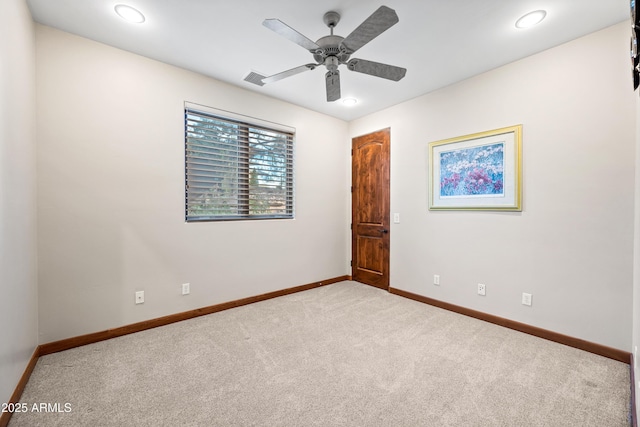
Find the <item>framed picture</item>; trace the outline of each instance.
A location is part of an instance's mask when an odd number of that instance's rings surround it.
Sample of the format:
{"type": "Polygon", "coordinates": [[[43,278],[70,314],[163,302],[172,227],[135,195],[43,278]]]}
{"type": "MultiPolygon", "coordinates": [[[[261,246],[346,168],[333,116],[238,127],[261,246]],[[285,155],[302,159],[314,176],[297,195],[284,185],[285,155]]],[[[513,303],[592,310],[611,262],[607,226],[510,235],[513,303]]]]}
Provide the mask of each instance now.
{"type": "Polygon", "coordinates": [[[475,210],[498,211],[522,211],[522,125],[513,126],[429,143],[429,210],[475,210]]]}

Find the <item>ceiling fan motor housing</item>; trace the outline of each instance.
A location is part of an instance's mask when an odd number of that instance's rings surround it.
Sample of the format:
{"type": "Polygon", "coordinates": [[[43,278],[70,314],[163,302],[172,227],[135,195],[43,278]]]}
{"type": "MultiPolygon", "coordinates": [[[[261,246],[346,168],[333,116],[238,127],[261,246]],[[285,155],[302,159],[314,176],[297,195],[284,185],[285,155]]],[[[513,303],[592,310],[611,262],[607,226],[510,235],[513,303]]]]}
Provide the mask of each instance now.
{"type": "Polygon", "coordinates": [[[341,49],[340,45],[344,37],[334,35],[330,35],[318,39],[316,44],[321,48],[315,51],[312,51],[314,58],[318,64],[325,64],[325,60],[330,57],[335,57],[339,63],[346,63],[351,55],[345,49],[341,49]]]}

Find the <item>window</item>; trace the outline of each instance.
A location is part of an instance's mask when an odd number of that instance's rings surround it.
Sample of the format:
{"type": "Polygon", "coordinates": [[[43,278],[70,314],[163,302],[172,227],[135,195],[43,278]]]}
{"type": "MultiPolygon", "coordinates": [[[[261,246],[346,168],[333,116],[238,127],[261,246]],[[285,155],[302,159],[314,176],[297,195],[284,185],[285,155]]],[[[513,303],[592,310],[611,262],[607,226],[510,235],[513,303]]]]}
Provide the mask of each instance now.
{"type": "Polygon", "coordinates": [[[223,112],[211,111],[202,107],[197,108],[185,104],[185,186],[186,192],[185,205],[186,221],[293,218],[293,129],[223,112]]]}

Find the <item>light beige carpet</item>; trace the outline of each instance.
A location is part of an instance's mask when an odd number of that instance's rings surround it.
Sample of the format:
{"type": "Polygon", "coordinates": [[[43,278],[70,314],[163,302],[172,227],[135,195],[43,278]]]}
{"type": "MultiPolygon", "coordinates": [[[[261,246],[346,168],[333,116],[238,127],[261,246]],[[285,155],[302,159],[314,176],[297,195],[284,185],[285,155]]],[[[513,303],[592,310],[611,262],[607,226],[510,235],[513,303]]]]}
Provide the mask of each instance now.
{"type": "Polygon", "coordinates": [[[462,426],[629,426],[629,365],[396,296],[356,282],[344,282],[274,299],[42,357],[36,367],[20,401],[27,403],[50,403],[69,404],[69,413],[15,413],[9,426],[462,426]]]}

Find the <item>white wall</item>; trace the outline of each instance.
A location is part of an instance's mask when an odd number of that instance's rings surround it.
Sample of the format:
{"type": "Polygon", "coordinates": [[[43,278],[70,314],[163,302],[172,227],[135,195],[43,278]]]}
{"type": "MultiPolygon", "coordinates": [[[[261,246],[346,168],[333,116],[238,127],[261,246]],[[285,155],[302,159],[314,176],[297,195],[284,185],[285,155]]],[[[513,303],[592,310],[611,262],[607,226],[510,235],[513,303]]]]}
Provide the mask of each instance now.
{"type": "Polygon", "coordinates": [[[391,126],[391,209],[401,214],[401,223],[391,226],[391,286],[404,290],[627,351],[631,351],[635,132],[635,98],[631,89],[628,53],[629,23],[623,23],[350,123],[350,137],[391,126]],[[517,124],[523,124],[523,211],[519,213],[461,212],[429,212],[427,202],[427,150],[429,142],[517,124]],[[522,292],[534,294],[531,308],[521,304],[522,292]],[[486,297],[476,295],[477,282],[487,285],[486,297]],[[434,273],[441,275],[441,286],[431,284],[434,273]]]}
{"type": "Polygon", "coordinates": [[[0,402],[7,402],[37,345],[37,287],[36,212],[35,107],[35,44],[34,25],[24,0],[2,0],[0,4],[0,152],[0,402]]]}
{"type": "Polygon", "coordinates": [[[640,380],[640,364],[639,355],[637,350],[640,345],[640,166],[640,101],[639,92],[636,90],[636,153],[635,162],[636,166],[635,187],[635,211],[634,234],[634,253],[633,308],[633,340],[634,364],[631,369],[634,369],[636,381],[636,412],[640,415],[640,380]]]}
{"type": "Polygon", "coordinates": [[[348,274],[348,203],[349,167],[347,123],[180,69],[47,27],[37,25],[38,131],[40,342],[43,343],[338,276],[348,274]],[[296,219],[290,220],[184,223],[184,144],[183,101],[189,101],[295,127],[297,131],[296,150],[296,219]],[[146,303],[134,306],[134,291],[145,290],[146,303]],[[180,284],[191,282],[191,295],[180,296],[180,284]]]}

